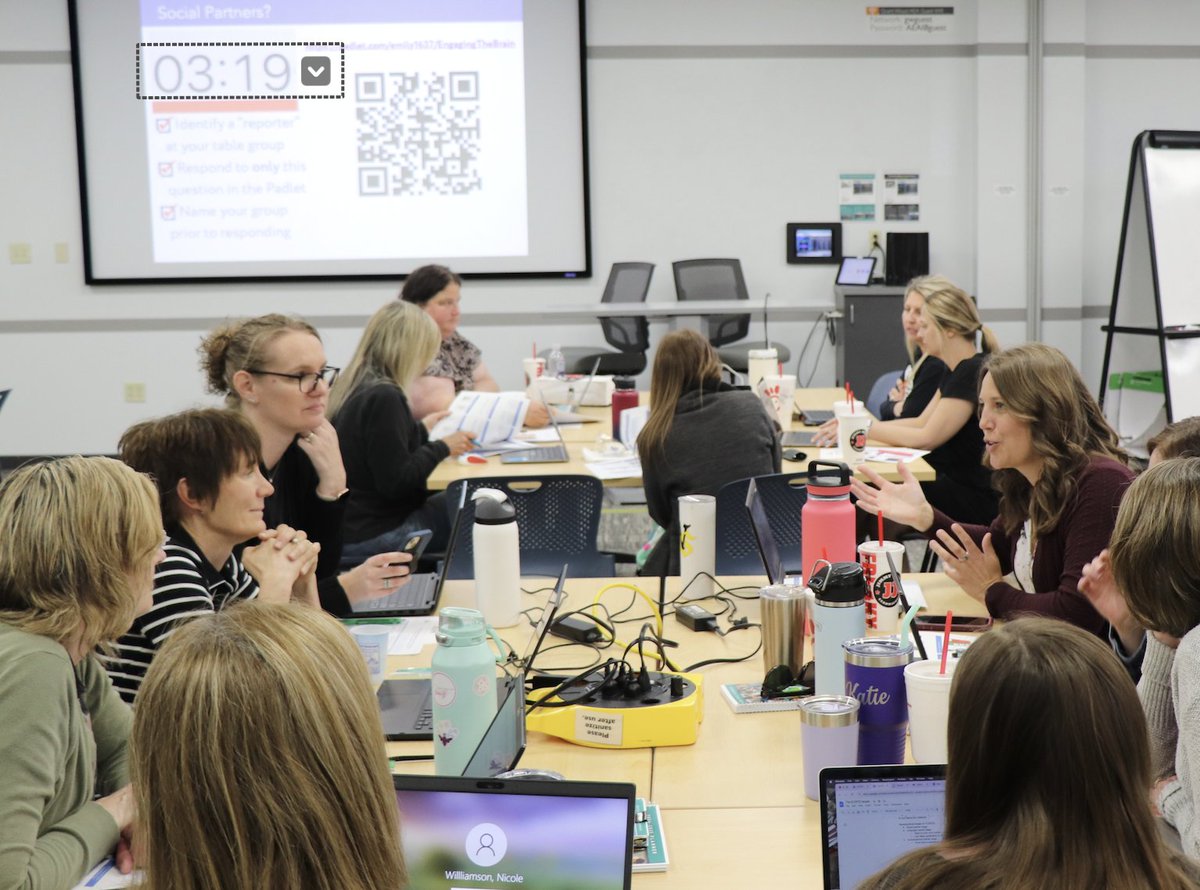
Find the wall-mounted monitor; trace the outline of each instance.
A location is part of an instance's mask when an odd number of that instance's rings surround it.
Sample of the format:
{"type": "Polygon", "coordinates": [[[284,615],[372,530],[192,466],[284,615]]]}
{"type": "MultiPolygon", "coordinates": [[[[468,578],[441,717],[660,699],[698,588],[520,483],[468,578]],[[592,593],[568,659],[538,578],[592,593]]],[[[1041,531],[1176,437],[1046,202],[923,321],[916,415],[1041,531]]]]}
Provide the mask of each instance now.
{"type": "Polygon", "coordinates": [[[829,223],[787,223],[787,262],[791,264],[840,264],[842,257],[842,224],[838,222],[829,223]]]}
{"type": "Polygon", "coordinates": [[[208,4],[185,0],[69,0],[78,129],[86,278],[89,283],[115,283],[316,278],[396,278],[427,262],[441,262],[466,275],[572,276],[589,274],[583,0],[348,0],[325,4],[309,0],[208,4]]]}

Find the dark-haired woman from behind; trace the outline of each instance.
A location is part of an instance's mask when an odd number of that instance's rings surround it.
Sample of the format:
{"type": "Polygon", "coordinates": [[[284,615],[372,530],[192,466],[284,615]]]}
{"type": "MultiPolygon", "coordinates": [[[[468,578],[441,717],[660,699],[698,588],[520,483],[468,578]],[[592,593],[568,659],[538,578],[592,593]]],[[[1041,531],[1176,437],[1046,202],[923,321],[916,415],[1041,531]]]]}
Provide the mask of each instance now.
{"type": "Polygon", "coordinates": [[[755,393],[730,386],[721,380],[721,365],[715,349],[697,331],[683,330],[666,334],[657,347],[652,370],[649,417],[637,440],[649,516],[666,531],[648,558],[643,570],[646,575],[679,572],[678,497],[692,494],[715,495],[722,486],[737,479],[780,472],[781,456],[778,428],[755,393]]]}
{"type": "Polygon", "coordinates": [[[1031,888],[1143,888],[1147,890],[1178,890],[1200,886],[1200,869],[1167,849],[1145,799],[1152,769],[1146,726],[1135,691],[1120,663],[1099,639],[1060,621],[1027,617],[983,634],[962,656],[950,691],[945,826],[943,841],[907,855],[860,885],[865,890],[1027,890],[1031,888]]]}

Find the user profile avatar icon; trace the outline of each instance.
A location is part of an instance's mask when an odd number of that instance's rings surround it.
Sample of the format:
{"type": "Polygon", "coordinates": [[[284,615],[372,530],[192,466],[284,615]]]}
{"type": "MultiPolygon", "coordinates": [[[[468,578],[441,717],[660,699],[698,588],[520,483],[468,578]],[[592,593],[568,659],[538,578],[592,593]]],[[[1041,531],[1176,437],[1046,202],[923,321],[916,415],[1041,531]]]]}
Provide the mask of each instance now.
{"type": "Polygon", "coordinates": [[[465,846],[465,851],[471,862],[480,867],[489,867],[497,865],[504,857],[507,851],[507,837],[500,827],[492,823],[480,823],[473,827],[467,835],[465,846]]]}

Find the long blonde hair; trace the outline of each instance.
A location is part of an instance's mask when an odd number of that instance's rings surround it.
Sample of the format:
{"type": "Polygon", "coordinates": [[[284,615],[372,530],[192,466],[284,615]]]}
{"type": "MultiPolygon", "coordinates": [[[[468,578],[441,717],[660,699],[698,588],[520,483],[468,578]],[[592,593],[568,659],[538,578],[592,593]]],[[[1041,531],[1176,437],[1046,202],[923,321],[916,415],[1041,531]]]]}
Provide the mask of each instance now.
{"type": "Polygon", "coordinates": [[[965,291],[947,278],[939,274],[915,278],[908,284],[908,291],[914,291],[922,296],[925,302],[921,310],[923,317],[942,331],[952,331],[966,338],[974,338],[976,331],[980,333],[980,352],[987,354],[999,351],[1000,345],[994,333],[981,322],[975,303],[965,291]]]}
{"type": "Polygon", "coordinates": [[[248,602],[193,621],[176,631],[156,656],[140,689],[131,738],[133,783],[137,800],[137,829],[146,851],[146,887],[170,890],[289,888],[316,890],[400,890],[406,882],[396,802],[390,778],[378,708],[361,655],[345,630],[326,614],[304,605],[248,602]]]}
{"type": "Polygon", "coordinates": [[[334,383],[329,399],[328,415],[333,418],[354,392],[363,387],[379,381],[388,381],[403,391],[429,366],[440,348],[441,336],[436,324],[427,313],[411,302],[391,301],[379,309],[370,319],[347,367],[334,383]]]}
{"type": "Polygon", "coordinates": [[[1019,619],[985,633],[966,651],[953,679],[949,704],[945,837],[940,844],[908,855],[863,886],[900,890],[961,887],[982,890],[1023,890],[1030,887],[1111,887],[1165,890],[1195,886],[1196,868],[1169,853],[1160,837],[1146,798],[1153,778],[1147,727],[1134,685],[1108,647],[1091,634],[1059,620],[1035,617],[1019,619]]]}
{"type": "Polygon", "coordinates": [[[128,632],[139,601],[152,579],[152,562],[163,544],[163,531],[157,493],[150,479],[112,458],[75,456],[23,466],[0,483],[0,621],[63,643],[81,631],[84,651],[128,632]]]}
{"type": "Polygon", "coordinates": [[[236,408],[241,402],[233,382],[234,376],[238,371],[260,367],[267,362],[270,344],[279,336],[290,331],[308,333],[320,340],[317,330],[304,319],[275,313],[252,318],[232,320],[220,325],[203,338],[198,351],[201,357],[201,367],[204,372],[208,391],[225,397],[227,407],[236,408]]]}
{"type": "Polygon", "coordinates": [[[679,400],[685,393],[715,386],[720,381],[721,364],[716,351],[704,336],[691,329],[672,332],[664,336],[657,346],[652,370],[649,417],[637,440],[638,451],[643,458],[653,458],[664,450],[679,400]]]}

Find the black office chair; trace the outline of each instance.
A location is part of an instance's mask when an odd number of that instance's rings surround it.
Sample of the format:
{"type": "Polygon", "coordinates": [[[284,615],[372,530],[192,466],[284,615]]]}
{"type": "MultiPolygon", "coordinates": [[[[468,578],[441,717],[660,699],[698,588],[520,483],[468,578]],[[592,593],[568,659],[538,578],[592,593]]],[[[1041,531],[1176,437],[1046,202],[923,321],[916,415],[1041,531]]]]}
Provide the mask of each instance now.
{"type": "MultiPolygon", "coordinates": [[[[698,259],[673,262],[673,270],[677,299],[681,301],[706,300],[750,300],[739,259],[698,259]]],[[[721,361],[741,373],[747,372],[749,363],[748,350],[771,346],[776,349],[779,361],[783,363],[790,361],[790,351],[783,343],[741,342],[748,335],[751,318],[749,314],[709,315],[704,318],[703,333],[718,351],[721,361]]]]}
{"type": "MultiPolygon", "coordinates": [[[[646,352],[649,346],[648,321],[643,315],[599,318],[605,339],[617,351],[585,346],[570,346],[561,348],[565,361],[565,372],[571,374],[589,374],[596,360],[601,360],[596,373],[604,375],[637,376],[647,365],[646,352]]],[[[613,263],[601,301],[603,303],[641,303],[645,301],[655,264],[642,262],[613,263]]],[[[548,358],[550,349],[539,353],[540,357],[548,358]]]]}
{"type": "Polygon", "coordinates": [[[470,579],[474,577],[473,544],[474,504],[470,497],[480,488],[493,488],[504,492],[514,505],[519,535],[521,576],[557,576],[564,562],[569,565],[568,577],[610,577],[615,574],[614,557],[596,549],[604,485],[594,476],[563,475],[541,477],[493,477],[456,480],[448,486],[446,500],[450,510],[457,508],[461,486],[467,486],[468,492],[463,516],[459,526],[452,564],[446,567],[448,579],[470,579]]]}
{"type": "MultiPolygon", "coordinates": [[[[716,518],[717,534],[715,567],[718,575],[765,575],[765,570],[746,508],[746,498],[751,476],[725,484],[716,494],[716,518]]],[[[800,574],[802,568],[801,555],[801,510],[806,499],[807,472],[773,474],[754,477],[772,531],[777,541],[787,574],[800,574]]]]}

